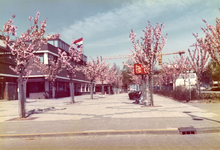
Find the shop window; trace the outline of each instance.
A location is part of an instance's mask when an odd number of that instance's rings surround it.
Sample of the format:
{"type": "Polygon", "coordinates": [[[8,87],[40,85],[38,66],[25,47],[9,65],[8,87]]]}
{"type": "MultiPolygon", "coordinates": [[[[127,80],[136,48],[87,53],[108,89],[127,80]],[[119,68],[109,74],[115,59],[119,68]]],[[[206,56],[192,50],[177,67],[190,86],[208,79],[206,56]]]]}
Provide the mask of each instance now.
{"type": "Polygon", "coordinates": [[[27,84],[27,88],[28,88],[30,93],[42,92],[46,91],[45,90],[44,82],[28,82],[27,84]]]}
{"type": "Polygon", "coordinates": [[[42,92],[46,89],[45,88],[44,82],[40,82],[39,85],[39,91],[42,92]]]}
{"type": "Polygon", "coordinates": [[[66,83],[66,91],[70,91],[69,83],[66,83]]]}
{"type": "Polygon", "coordinates": [[[61,91],[65,90],[64,89],[64,83],[60,82],[59,82],[58,86],[58,90],[61,91]]]}

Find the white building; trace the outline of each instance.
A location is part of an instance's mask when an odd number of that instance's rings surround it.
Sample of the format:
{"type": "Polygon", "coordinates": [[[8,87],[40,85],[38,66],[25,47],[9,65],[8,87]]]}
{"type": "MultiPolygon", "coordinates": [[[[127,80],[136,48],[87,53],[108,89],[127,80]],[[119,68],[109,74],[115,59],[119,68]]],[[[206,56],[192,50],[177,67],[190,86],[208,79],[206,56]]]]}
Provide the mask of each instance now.
{"type": "Polygon", "coordinates": [[[197,82],[197,77],[196,73],[187,73],[185,74],[180,74],[177,80],[176,81],[175,85],[177,86],[175,87],[180,86],[186,86],[188,89],[189,85],[190,85],[194,87],[196,86],[197,82]]]}

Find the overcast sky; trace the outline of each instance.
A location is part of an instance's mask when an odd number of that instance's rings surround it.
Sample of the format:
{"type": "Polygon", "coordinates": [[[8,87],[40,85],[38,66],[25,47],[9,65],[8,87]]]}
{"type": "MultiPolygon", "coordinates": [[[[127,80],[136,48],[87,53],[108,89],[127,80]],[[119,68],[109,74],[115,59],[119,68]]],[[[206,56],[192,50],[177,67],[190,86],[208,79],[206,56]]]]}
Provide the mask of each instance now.
{"type": "MultiPolygon", "coordinates": [[[[132,28],[137,35],[137,39],[144,35],[142,31],[147,25],[147,21],[150,21],[153,27],[158,23],[162,23],[166,26],[163,30],[163,35],[168,34],[167,42],[162,52],[165,53],[174,52],[183,50],[187,51],[191,44],[195,43],[195,39],[192,35],[192,33],[199,33],[200,36],[203,36],[200,27],[205,27],[205,24],[202,20],[203,17],[210,25],[215,25],[215,20],[220,14],[218,7],[220,7],[220,0],[0,0],[0,20],[1,30],[3,29],[3,25],[11,18],[12,14],[16,14],[15,24],[18,28],[18,35],[27,30],[30,25],[29,16],[35,16],[38,11],[40,12],[40,21],[42,21],[48,17],[47,26],[47,34],[61,33],[61,39],[70,44],[72,39],[72,38],[77,39],[83,37],[84,41],[84,54],[90,57],[103,56],[103,57],[119,55],[130,54],[129,48],[133,48],[129,38],[129,33],[132,28]]],[[[111,60],[110,63],[116,62],[118,66],[122,69],[122,61],[126,61],[127,59],[111,60]]],[[[172,59],[174,55],[163,56],[163,62],[168,61],[168,59],[172,59]]]]}

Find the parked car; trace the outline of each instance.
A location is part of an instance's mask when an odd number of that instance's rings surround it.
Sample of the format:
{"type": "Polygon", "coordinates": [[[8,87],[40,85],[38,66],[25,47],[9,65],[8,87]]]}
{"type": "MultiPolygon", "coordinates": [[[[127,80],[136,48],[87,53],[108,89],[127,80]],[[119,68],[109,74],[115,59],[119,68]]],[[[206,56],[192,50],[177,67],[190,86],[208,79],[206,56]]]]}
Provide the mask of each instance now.
{"type": "Polygon", "coordinates": [[[141,93],[141,91],[130,91],[128,94],[130,100],[135,100],[135,99],[140,97],[141,93]]]}

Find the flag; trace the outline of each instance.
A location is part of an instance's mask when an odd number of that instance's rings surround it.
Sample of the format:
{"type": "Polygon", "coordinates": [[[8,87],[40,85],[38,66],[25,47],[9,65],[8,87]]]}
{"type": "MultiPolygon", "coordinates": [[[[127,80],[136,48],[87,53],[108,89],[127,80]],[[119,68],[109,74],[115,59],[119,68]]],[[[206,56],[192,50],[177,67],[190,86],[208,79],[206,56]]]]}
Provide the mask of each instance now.
{"type": "Polygon", "coordinates": [[[80,45],[83,45],[83,37],[74,41],[74,44],[76,44],[78,48],[82,46],[80,45]]]}

